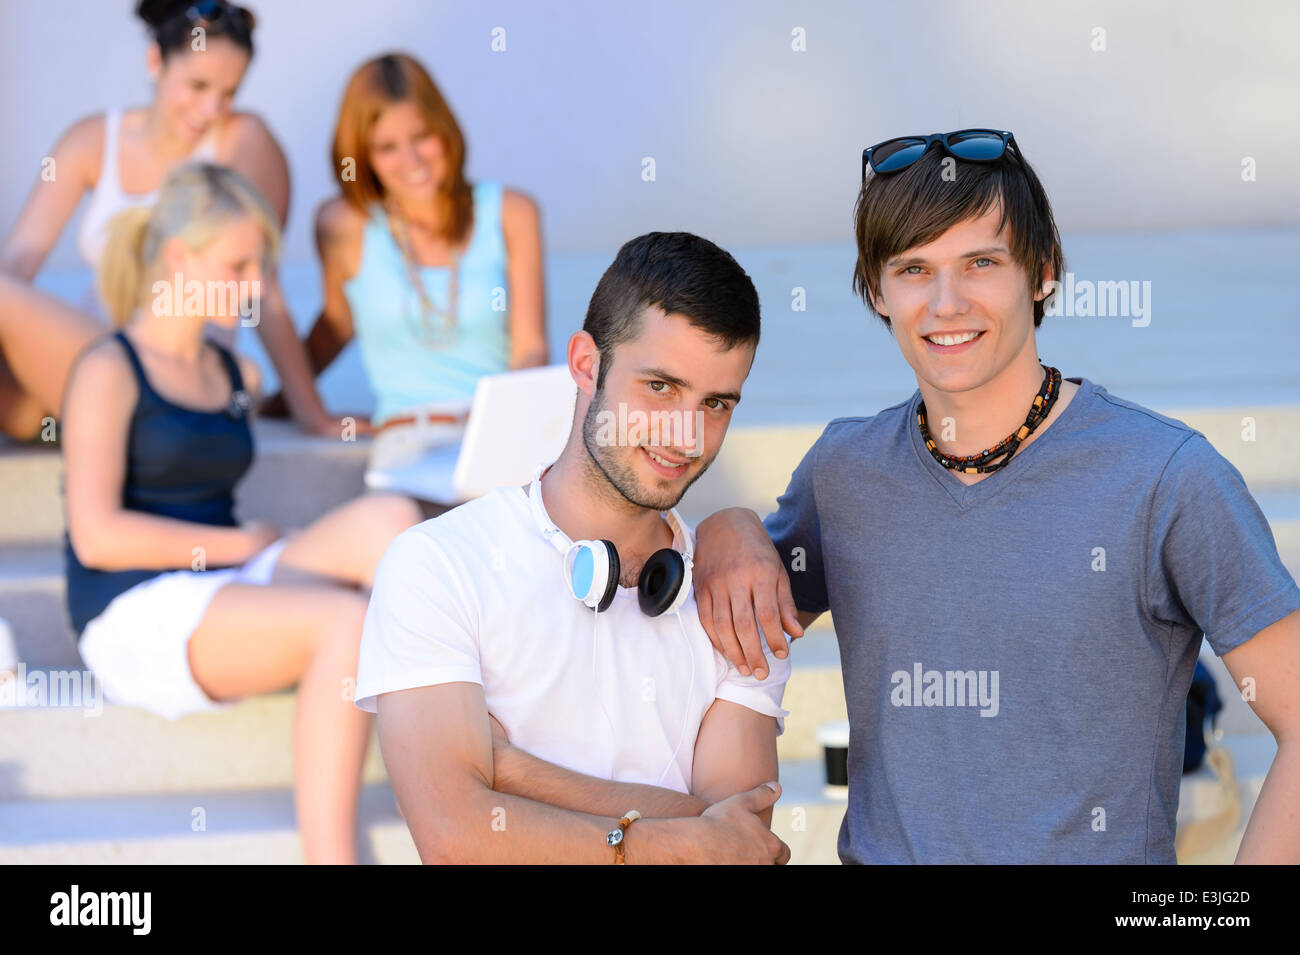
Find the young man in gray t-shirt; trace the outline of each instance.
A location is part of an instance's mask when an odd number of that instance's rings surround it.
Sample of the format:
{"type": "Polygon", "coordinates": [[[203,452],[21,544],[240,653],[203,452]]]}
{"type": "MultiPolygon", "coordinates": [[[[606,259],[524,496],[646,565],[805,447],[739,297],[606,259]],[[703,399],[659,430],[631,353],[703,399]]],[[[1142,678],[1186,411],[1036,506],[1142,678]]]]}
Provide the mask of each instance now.
{"type": "Polygon", "coordinates": [[[1188,690],[1203,633],[1280,744],[1240,849],[1239,861],[1300,862],[1300,706],[1300,591],[1280,561],[1270,529],[1238,472],[1195,429],[1114,396],[1086,378],[1065,378],[1038,362],[1035,333],[1064,264],[1046,192],[1007,132],[966,132],[885,142],[867,151],[855,222],[859,251],[854,287],[891,330],[919,385],[913,396],[871,417],[834,419],[805,457],[764,525],[752,511],[729,508],[698,525],[695,589],[702,623],[731,662],[763,669],[757,624],[777,654],[821,612],[834,611],[850,722],[849,803],[838,841],[843,862],[1172,863],[1188,690]]]}

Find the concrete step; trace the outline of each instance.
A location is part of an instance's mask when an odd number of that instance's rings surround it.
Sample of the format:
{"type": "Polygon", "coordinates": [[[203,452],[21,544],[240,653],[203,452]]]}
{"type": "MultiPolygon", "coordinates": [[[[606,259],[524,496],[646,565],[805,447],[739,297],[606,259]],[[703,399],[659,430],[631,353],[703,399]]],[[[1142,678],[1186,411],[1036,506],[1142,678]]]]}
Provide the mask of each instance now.
{"type": "MultiPolygon", "coordinates": [[[[62,545],[53,543],[0,546],[0,619],[8,621],[13,633],[19,657],[31,667],[78,668],[82,666],[65,607],[65,587],[62,545]]],[[[1283,562],[1294,577],[1300,580],[1300,488],[1274,487],[1256,493],[1255,497],[1269,522],[1283,562]]]]}
{"type": "MultiPolygon", "coordinates": [[[[1285,561],[1289,556],[1300,554],[1300,486],[1279,486],[1267,486],[1251,493],[1269,523],[1279,552],[1285,561]]],[[[1299,580],[1300,574],[1294,564],[1288,564],[1291,573],[1299,580]]]]}
{"type": "MultiPolygon", "coordinates": [[[[28,706],[0,709],[0,802],[49,799],[60,800],[197,791],[275,789],[292,787],[292,725],[296,693],[282,692],[249,698],[226,710],[205,712],[170,721],[145,711],[99,701],[99,706],[28,706]]],[[[377,741],[373,733],[363,776],[368,784],[387,779],[377,741]]]]}
{"type": "MultiPolygon", "coordinates": [[[[197,714],[175,722],[109,703],[100,710],[53,706],[0,710],[0,863],[296,863],[302,860],[293,821],[291,741],[294,693],[285,692],[249,699],[224,712],[197,714]],[[190,830],[196,806],[205,809],[207,831],[190,830]]],[[[825,795],[822,757],[814,735],[822,722],[846,719],[837,645],[829,620],[823,617],[794,648],[794,670],[784,702],[792,714],[779,744],[783,796],[773,817],[773,829],[791,846],[793,863],[832,864],[845,802],[825,795]]],[[[1232,835],[1192,862],[1231,861],[1276,747],[1248,706],[1232,690],[1230,678],[1218,658],[1204,652],[1227,704],[1220,724],[1235,760],[1243,815],[1232,835]]],[[[367,860],[389,863],[418,862],[403,822],[396,818],[377,741],[373,737],[364,772],[366,788],[360,815],[367,860]]],[[[1207,770],[1183,778],[1180,823],[1216,814],[1222,804],[1222,789],[1207,770]]]]}
{"type": "MultiPolygon", "coordinates": [[[[348,440],[306,436],[285,421],[258,421],[254,424],[258,455],[252,470],[237,490],[237,515],[243,520],[260,518],[288,527],[302,526],[334,506],[361,493],[369,439],[348,440]]],[[[771,510],[803,455],[820,434],[825,425],[733,427],[717,459],[682,502],[681,514],[693,524],[721,507],[746,506],[764,515],[771,510]]],[[[1192,409],[1167,412],[1204,432],[1218,450],[1237,467],[1257,495],[1274,489],[1295,490],[1300,482],[1300,444],[1292,439],[1300,433],[1300,405],[1231,409],[1192,409]],[[1254,419],[1254,440],[1243,440],[1243,419],[1254,419]]],[[[64,531],[61,460],[55,448],[0,443],[0,547],[56,543],[64,531]]]]}
{"type": "MultiPolygon", "coordinates": [[[[306,435],[285,421],[257,420],[253,426],[257,452],[254,464],[236,490],[236,515],[242,520],[263,519],[284,527],[301,527],[321,514],[365,491],[362,479],[371,439],[346,440],[306,435]]],[[[0,436],[0,549],[61,542],[65,524],[62,490],[63,475],[62,460],[56,448],[8,443],[0,436]]]]}
{"type": "MultiPolygon", "coordinates": [[[[14,799],[26,794],[66,796],[239,786],[286,786],[291,784],[290,731],[294,694],[284,693],[251,698],[224,712],[202,713],[174,722],[134,709],[105,704],[100,715],[85,715],[76,708],[36,707],[0,710],[0,799],[14,799]],[[203,751],[204,759],[194,760],[195,751],[203,751]]],[[[792,649],[793,672],[785,692],[784,707],[791,711],[777,745],[782,760],[820,759],[817,729],[828,722],[848,719],[832,615],[824,615],[792,649]]],[[[1267,733],[1264,725],[1239,692],[1221,659],[1205,643],[1200,656],[1215,676],[1224,705],[1218,727],[1226,734],[1267,733]]],[[[61,616],[60,577],[50,575],[44,589],[27,589],[19,602],[6,599],[0,582],[0,605],[10,606],[9,620],[17,626],[43,612],[61,616]],[[22,616],[11,613],[15,604],[26,609],[22,616]]],[[[83,670],[69,636],[64,644],[68,660],[48,665],[52,670],[83,670]]],[[[377,745],[372,747],[372,779],[382,778],[377,745]]],[[[1288,561],[1293,573],[1300,574],[1299,550],[1288,561]]]]}
{"type": "MultiPolygon", "coordinates": [[[[299,864],[303,862],[291,789],[198,791],[111,797],[32,800],[0,804],[0,864],[113,864],[299,864]]],[[[408,831],[398,812],[392,791],[386,782],[363,788],[358,809],[359,851],[361,863],[418,864],[420,860],[408,831]]]]}
{"type": "MultiPolygon", "coordinates": [[[[264,789],[174,792],[159,794],[9,801],[0,810],[0,864],[298,864],[302,862],[290,789],[264,789]]],[[[791,848],[791,864],[838,864],[836,844],[847,802],[825,795],[820,760],[782,762],[782,795],[773,812],[772,829],[791,848]]],[[[413,864],[419,861],[410,835],[397,812],[392,790],[385,782],[364,787],[360,803],[361,861],[384,864],[413,864]]],[[[1242,814],[1233,832],[1203,852],[1179,860],[1184,864],[1222,864],[1232,862],[1274,751],[1259,735],[1224,740],[1235,756],[1242,814]]],[[[1217,813],[1222,806],[1222,789],[1207,771],[1183,778],[1180,798],[1179,825],[1217,813]]]]}
{"type": "MultiPolygon", "coordinates": [[[[86,682],[77,687],[86,695],[81,705],[31,705],[0,708],[0,801],[85,798],[190,791],[285,788],[292,787],[292,726],[296,695],[289,691],[246,699],[227,709],[194,714],[174,722],[144,711],[102,701],[94,683],[86,682]]],[[[847,719],[839,667],[805,661],[799,646],[784,706],[792,712],[777,750],[783,760],[820,759],[814,733],[824,721],[847,719]]],[[[373,735],[363,778],[370,783],[386,779],[377,739],[373,735]]],[[[819,638],[833,645],[833,637],[822,633],[819,638]]]]}
{"type": "MultiPolygon", "coordinates": [[[[295,694],[289,691],[248,698],[225,710],[195,714],[176,721],[99,700],[94,683],[88,683],[80,706],[65,694],[61,705],[42,704],[0,708],[0,802],[43,798],[58,799],[225,789],[263,789],[292,786],[292,728],[295,694]]],[[[778,754],[783,763],[820,762],[822,755],[815,733],[824,723],[848,719],[835,634],[822,620],[793,647],[793,670],[782,705],[790,712],[784,733],[778,740],[778,754]]],[[[1236,690],[1223,663],[1205,647],[1201,654],[1217,682],[1225,705],[1219,721],[1219,729],[1229,737],[1272,736],[1236,690]]],[[[377,740],[373,737],[364,774],[369,783],[386,779],[377,740]]]]}
{"type": "MultiPolygon", "coordinates": [[[[298,864],[302,862],[291,789],[284,788],[196,790],[142,794],[16,800],[0,803],[0,864],[298,864]]],[[[845,804],[821,793],[820,762],[782,764],[783,795],[773,814],[773,829],[791,847],[793,863],[838,863],[834,847],[845,804]]],[[[414,864],[420,861],[387,782],[365,786],[358,811],[363,863],[414,864]]]]}
{"type": "Polygon", "coordinates": [[[30,667],[79,668],[84,666],[76,647],[76,639],[69,620],[65,603],[66,590],[62,548],[53,544],[0,546],[0,617],[9,624],[18,658],[30,667]]]}

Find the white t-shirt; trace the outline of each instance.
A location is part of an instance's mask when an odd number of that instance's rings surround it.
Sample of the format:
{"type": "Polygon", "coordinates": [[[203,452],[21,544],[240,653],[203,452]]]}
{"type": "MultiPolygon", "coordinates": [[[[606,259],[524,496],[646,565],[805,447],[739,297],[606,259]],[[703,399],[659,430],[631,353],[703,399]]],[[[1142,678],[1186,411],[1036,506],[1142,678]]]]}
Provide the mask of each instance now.
{"type": "Polygon", "coordinates": [[[355,702],[361,709],[374,713],[379,693],[451,682],[473,682],[483,686],[488,711],[502,724],[512,743],[534,756],[581,773],[615,781],[653,784],[689,793],[695,740],[703,717],[716,698],[727,700],[776,718],[779,736],[787,712],[780,706],[791,663],[767,654],[769,675],[765,680],[742,676],[712,645],[698,619],[693,593],[676,616],[647,617],[639,608],[636,589],[620,587],[610,608],[597,615],[567,590],[562,556],[541,533],[531,511],[526,488],[502,487],[398,534],[377,567],[360,648],[355,702]]]}

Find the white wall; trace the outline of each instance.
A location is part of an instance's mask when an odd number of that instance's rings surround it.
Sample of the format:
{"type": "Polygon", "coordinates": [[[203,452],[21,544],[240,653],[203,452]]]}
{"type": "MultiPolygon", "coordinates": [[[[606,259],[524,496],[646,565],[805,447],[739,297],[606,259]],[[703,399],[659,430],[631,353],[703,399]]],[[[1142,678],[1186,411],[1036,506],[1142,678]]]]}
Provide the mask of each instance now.
{"type": "MultiPolygon", "coordinates": [[[[1207,2],[1049,4],[1038,2],[702,2],[417,2],[413,0],[256,0],[258,52],[237,103],[264,116],[285,148],[295,182],[287,256],[308,258],[310,211],[332,189],[327,147],[343,82],[358,62],[393,47],[423,59],[457,111],[470,143],[470,176],[501,178],[542,200],[548,244],[556,251],[605,250],[650,229],[690,229],[726,245],[847,240],[863,146],[893,135],[988,125],[1011,129],[1047,184],[1063,231],[1278,225],[1300,222],[1299,150],[1300,13],[1290,2],[1207,2]],[[1248,155],[1257,161],[1258,181],[1242,182],[1241,162],[1248,155]],[[492,28],[505,27],[507,51],[490,51],[492,28]],[[641,160],[656,159],[657,182],[641,181],[641,160]],[[806,30],[807,52],[791,51],[791,30],[806,30]],[[1106,51],[1091,50],[1095,27],[1106,29],[1106,51]]],[[[68,122],[113,104],[146,102],[145,33],[128,0],[0,0],[0,231],[9,229],[45,155],[68,122]]],[[[68,229],[50,265],[77,264],[68,229]]]]}

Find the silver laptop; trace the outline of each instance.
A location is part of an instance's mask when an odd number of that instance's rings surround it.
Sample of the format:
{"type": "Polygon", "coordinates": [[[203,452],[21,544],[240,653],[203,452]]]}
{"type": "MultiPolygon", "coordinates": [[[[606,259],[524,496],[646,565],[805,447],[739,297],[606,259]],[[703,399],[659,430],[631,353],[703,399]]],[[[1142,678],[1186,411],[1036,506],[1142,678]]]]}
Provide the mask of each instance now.
{"type": "Polygon", "coordinates": [[[462,442],[432,449],[411,467],[384,472],[382,489],[408,492],[445,505],[455,505],[479,496],[496,487],[527,483],[541,464],[553,462],[561,453],[571,428],[577,389],[566,365],[554,365],[485,376],[478,381],[462,442]],[[403,471],[409,471],[409,482],[404,480],[403,471]]]}

